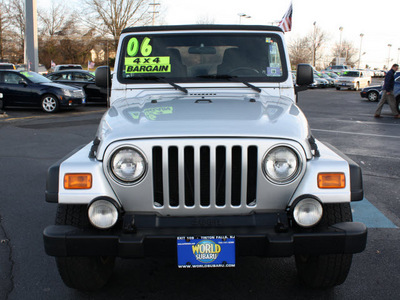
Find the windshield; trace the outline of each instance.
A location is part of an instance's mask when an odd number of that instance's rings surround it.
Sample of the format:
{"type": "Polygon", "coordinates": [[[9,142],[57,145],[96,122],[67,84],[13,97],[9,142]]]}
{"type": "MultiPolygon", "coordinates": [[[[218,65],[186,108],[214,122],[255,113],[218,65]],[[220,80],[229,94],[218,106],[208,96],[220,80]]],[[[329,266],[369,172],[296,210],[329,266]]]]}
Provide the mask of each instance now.
{"type": "Polygon", "coordinates": [[[19,72],[23,75],[31,81],[31,82],[36,83],[48,83],[52,82],[52,81],[43,76],[38,74],[34,72],[19,72]]]}
{"type": "Polygon", "coordinates": [[[347,77],[360,77],[360,72],[354,71],[346,71],[348,72],[344,72],[342,75],[342,76],[347,77]]]}
{"type": "Polygon", "coordinates": [[[244,80],[253,81],[281,82],[287,79],[287,68],[281,38],[275,34],[250,34],[209,33],[205,34],[196,34],[130,35],[123,40],[119,65],[118,80],[124,83],[132,83],[131,79],[135,79],[135,83],[157,77],[165,78],[177,82],[191,82],[223,80],[227,81],[233,77],[244,80]]]}

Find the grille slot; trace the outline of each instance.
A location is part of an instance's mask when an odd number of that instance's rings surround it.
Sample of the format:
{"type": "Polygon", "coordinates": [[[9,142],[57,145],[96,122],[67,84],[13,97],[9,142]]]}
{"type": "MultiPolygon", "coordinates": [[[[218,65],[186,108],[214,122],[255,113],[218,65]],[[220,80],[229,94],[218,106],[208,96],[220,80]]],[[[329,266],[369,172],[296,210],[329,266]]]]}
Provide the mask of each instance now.
{"type": "Polygon", "coordinates": [[[223,207],[231,207],[256,206],[258,163],[258,146],[221,145],[213,146],[208,145],[164,146],[153,146],[152,153],[153,185],[153,205],[158,208],[187,209],[198,207],[202,208],[223,207]]]}

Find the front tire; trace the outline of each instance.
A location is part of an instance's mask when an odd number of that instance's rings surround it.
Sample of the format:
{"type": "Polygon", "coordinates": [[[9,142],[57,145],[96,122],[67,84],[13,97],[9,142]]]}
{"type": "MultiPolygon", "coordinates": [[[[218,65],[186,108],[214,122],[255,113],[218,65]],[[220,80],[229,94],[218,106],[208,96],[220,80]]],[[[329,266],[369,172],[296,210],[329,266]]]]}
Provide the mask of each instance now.
{"type": "MultiPolygon", "coordinates": [[[[351,266],[352,258],[352,254],[331,254],[329,255],[295,255],[296,265],[300,281],[301,281],[309,287],[322,289],[329,288],[342,284],[347,278],[351,266]]],[[[341,203],[337,204],[328,204],[324,205],[324,214],[323,218],[318,226],[324,227],[343,222],[352,222],[352,216],[351,209],[349,203],[341,203]]]]}
{"type": "MultiPolygon", "coordinates": [[[[90,257],[56,257],[57,268],[63,281],[68,287],[83,291],[94,291],[103,287],[109,280],[112,274],[115,262],[115,257],[110,257],[92,256],[90,257]]],[[[71,225],[83,229],[91,226],[87,215],[87,205],[59,205],[58,207],[55,225],[71,225]]]]}
{"type": "Polygon", "coordinates": [[[59,102],[57,98],[53,95],[47,94],[42,97],[41,104],[43,111],[47,113],[54,113],[58,111],[59,109],[59,102]]]}
{"type": "Polygon", "coordinates": [[[368,93],[367,98],[369,101],[374,102],[378,101],[379,96],[378,92],[374,91],[372,91],[368,93]]]}

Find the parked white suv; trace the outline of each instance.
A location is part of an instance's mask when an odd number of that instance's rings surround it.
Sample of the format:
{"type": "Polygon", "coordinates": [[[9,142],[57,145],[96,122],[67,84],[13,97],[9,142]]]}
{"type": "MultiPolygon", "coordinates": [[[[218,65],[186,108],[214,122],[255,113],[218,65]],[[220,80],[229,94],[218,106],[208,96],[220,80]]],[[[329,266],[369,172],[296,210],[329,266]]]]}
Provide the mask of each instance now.
{"type": "Polygon", "coordinates": [[[363,88],[368,87],[371,83],[372,79],[368,72],[355,70],[350,70],[342,73],[338,79],[337,83],[336,84],[336,89],[339,90],[342,88],[352,89],[357,91],[363,88]]]}

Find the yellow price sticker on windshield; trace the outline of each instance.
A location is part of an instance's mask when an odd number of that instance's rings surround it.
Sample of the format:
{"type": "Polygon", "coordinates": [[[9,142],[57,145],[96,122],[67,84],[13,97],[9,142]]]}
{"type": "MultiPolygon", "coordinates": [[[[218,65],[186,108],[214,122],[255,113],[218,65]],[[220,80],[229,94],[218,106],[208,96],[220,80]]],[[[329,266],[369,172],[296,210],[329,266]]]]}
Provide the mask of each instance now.
{"type": "Polygon", "coordinates": [[[128,73],[167,73],[171,72],[170,57],[166,56],[161,57],[125,57],[125,72],[128,73]]]}
{"type": "Polygon", "coordinates": [[[161,65],[165,65],[170,64],[170,57],[168,56],[160,56],[158,57],[126,57],[125,60],[125,65],[154,65],[158,64],[161,65]]]}

